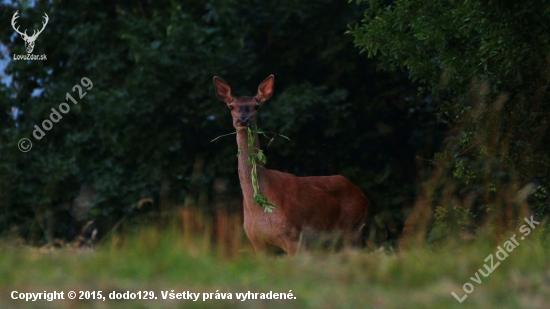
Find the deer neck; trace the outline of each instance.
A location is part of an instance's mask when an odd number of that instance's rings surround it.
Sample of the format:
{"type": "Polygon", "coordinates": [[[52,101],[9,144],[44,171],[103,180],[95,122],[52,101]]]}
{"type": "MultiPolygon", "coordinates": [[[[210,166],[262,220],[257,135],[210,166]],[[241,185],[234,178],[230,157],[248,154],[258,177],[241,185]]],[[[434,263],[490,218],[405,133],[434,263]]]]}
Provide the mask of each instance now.
{"type": "MultiPolygon", "coordinates": [[[[259,210],[262,208],[254,203],[254,193],[251,176],[252,168],[252,164],[248,164],[248,158],[253,150],[248,147],[248,135],[246,130],[243,131],[237,131],[237,143],[239,151],[238,160],[238,170],[241,188],[242,188],[244,201],[244,207],[247,208],[255,207],[259,210]]],[[[256,159],[257,168],[256,170],[258,182],[261,189],[265,170],[263,164],[256,159]]],[[[254,148],[260,148],[257,134],[254,133],[254,148]]]]}

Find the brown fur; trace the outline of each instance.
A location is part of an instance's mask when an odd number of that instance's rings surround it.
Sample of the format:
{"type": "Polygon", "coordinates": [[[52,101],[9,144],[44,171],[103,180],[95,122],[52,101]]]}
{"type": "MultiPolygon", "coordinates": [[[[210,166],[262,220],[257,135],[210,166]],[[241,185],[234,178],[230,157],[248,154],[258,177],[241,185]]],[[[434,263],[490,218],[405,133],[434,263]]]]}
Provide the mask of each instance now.
{"type": "MultiPolygon", "coordinates": [[[[237,131],[237,142],[240,152],[238,159],[239,175],[244,201],[244,229],[256,252],[265,252],[273,246],[281,248],[289,254],[293,254],[297,251],[301,234],[305,229],[318,232],[338,231],[343,235],[346,241],[358,245],[361,240],[362,230],[366,222],[370,203],[360,189],[344,177],[339,175],[332,176],[300,177],[290,174],[267,169],[260,163],[257,172],[260,192],[276,205],[272,213],[265,212],[263,208],[253,203],[253,191],[251,177],[251,167],[246,163],[249,154],[248,144],[247,127],[256,124],[257,111],[263,102],[272,96],[274,77],[272,75],[261,83],[256,97],[233,97],[229,85],[214,76],[214,84],[218,98],[225,102],[231,110],[234,126],[237,131]]],[[[259,148],[258,138],[255,147],[259,148]]]]}

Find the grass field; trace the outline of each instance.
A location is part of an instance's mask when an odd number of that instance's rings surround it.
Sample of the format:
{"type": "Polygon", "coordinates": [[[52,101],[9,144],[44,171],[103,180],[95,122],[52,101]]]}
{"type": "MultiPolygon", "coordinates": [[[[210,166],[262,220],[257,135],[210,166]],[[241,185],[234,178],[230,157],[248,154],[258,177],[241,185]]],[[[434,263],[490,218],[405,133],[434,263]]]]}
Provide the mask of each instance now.
{"type": "MultiPolygon", "coordinates": [[[[148,229],[123,239],[107,240],[99,244],[95,250],[57,249],[36,249],[7,242],[1,245],[0,262],[0,308],[547,308],[550,301],[550,264],[548,245],[544,240],[541,229],[519,241],[520,245],[513,250],[488,277],[479,276],[481,284],[470,280],[483,265],[487,256],[496,252],[511,235],[498,239],[478,239],[469,243],[450,241],[436,247],[427,245],[420,249],[411,249],[397,253],[386,250],[347,250],[335,253],[321,252],[302,253],[296,256],[255,256],[246,245],[232,259],[219,252],[211,243],[199,237],[189,239],[176,232],[159,232],[154,229],[148,229]],[[64,292],[65,300],[46,301],[11,300],[12,291],[23,293],[64,292]],[[122,295],[126,292],[153,291],[156,300],[110,300],[108,295],[114,291],[122,295]],[[290,290],[294,299],[277,300],[263,299],[236,300],[237,293],[284,293],[287,297],[290,290]],[[86,291],[101,291],[106,300],[68,300],[68,291],[86,291]],[[197,301],[181,299],[163,299],[163,293],[178,293],[185,292],[200,293],[197,301]],[[459,298],[465,295],[462,285],[471,282],[474,289],[461,304],[450,293],[455,292],[459,298]],[[216,292],[231,295],[232,299],[216,299],[216,292]],[[210,293],[214,299],[203,300],[203,293],[210,293]]],[[[141,292],[142,298],[152,294],[141,292]]],[[[500,262],[495,256],[494,263],[500,262]]]]}

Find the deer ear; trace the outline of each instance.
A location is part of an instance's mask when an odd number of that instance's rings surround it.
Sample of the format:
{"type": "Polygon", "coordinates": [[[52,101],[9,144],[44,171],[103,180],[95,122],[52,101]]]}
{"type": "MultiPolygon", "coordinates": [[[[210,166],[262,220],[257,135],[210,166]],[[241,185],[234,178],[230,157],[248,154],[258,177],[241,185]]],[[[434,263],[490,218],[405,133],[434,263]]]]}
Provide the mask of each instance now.
{"type": "Polygon", "coordinates": [[[255,98],[261,103],[269,99],[272,95],[274,91],[274,75],[272,74],[261,83],[258,88],[258,91],[255,98]]]}
{"type": "Polygon", "coordinates": [[[219,78],[215,76],[213,79],[216,94],[219,99],[229,104],[233,101],[233,97],[231,93],[231,90],[229,85],[219,78]]]}

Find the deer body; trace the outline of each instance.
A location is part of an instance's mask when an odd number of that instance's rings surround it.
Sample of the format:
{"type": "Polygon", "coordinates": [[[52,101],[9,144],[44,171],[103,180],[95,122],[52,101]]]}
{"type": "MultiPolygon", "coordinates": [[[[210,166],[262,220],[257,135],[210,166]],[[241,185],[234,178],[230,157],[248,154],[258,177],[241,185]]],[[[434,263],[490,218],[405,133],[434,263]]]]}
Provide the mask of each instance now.
{"type": "MultiPolygon", "coordinates": [[[[237,143],[239,151],[238,168],[240,183],[243,191],[244,229],[256,252],[264,252],[276,247],[282,248],[289,254],[293,254],[297,251],[301,233],[305,230],[320,232],[338,231],[348,241],[355,244],[360,244],[362,230],[365,224],[370,203],[359,188],[342,176],[297,177],[291,174],[265,168],[262,163],[258,162],[257,175],[260,192],[266,196],[268,201],[276,205],[272,212],[265,212],[263,208],[254,203],[254,193],[251,176],[252,167],[248,162],[249,153],[247,128],[251,125],[255,125],[256,113],[262,103],[270,97],[273,91],[273,74],[261,84],[255,97],[233,97],[227,84],[216,77],[214,81],[217,95],[222,101],[226,102],[231,110],[237,134],[237,143]]],[[[260,149],[258,139],[255,137],[256,148],[260,149]]]]}

